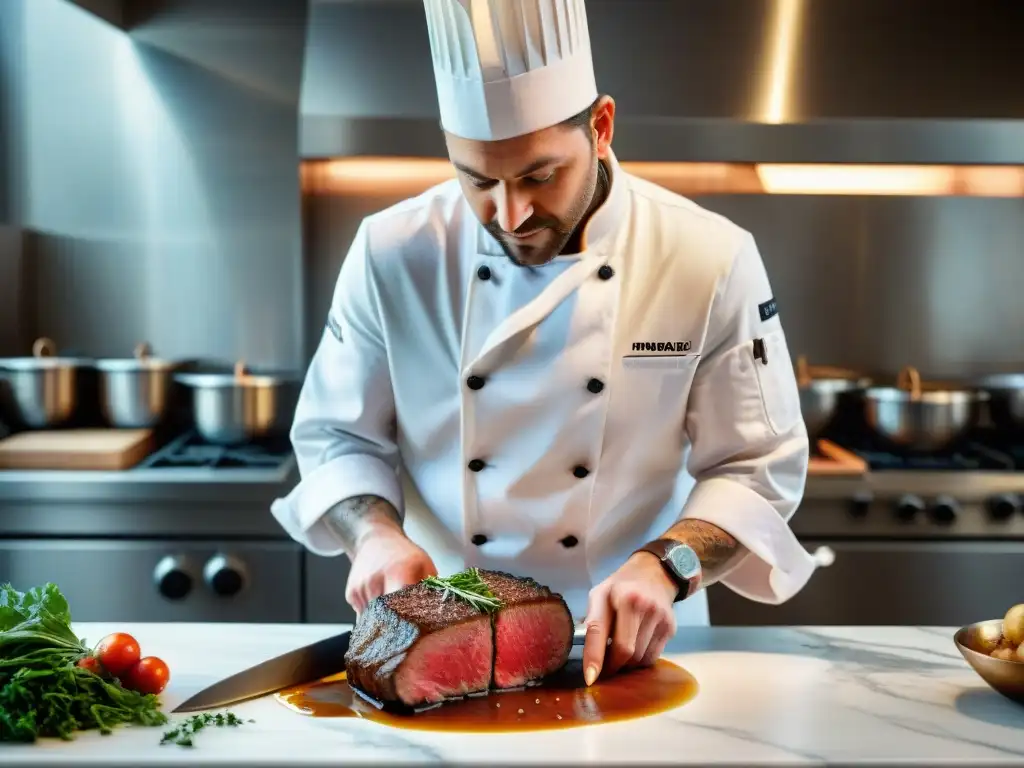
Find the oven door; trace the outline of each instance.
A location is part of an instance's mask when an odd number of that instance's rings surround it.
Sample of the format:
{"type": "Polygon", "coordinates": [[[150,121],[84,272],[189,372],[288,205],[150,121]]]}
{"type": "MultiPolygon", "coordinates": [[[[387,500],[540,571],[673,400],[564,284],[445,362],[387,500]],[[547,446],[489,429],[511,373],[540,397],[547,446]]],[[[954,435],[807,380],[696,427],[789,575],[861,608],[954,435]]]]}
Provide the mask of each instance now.
{"type": "Polygon", "coordinates": [[[719,583],[708,589],[711,623],[718,626],[763,625],[888,625],[961,626],[982,620],[1001,618],[1011,606],[1022,601],[1021,576],[1024,571],[1024,541],[894,541],[802,539],[802,544],[811,551],[826,545],[836,554],[831,566],[818,569],[802,591],[782,605],[774,606],[749,601],[719,583]]]}

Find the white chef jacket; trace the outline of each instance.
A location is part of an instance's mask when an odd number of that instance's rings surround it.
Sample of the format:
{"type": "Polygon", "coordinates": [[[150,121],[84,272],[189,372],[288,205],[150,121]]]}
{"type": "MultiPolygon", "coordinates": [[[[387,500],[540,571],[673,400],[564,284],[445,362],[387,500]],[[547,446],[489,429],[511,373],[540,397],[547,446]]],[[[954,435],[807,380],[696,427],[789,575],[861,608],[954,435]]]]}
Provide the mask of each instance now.
{"type": "MultiPolygon", "coordinates": [[[[623,564],[638,546],[661,535],[683,516],[704,519],[730,532],[748,551],[720,581],[751,600],[778,604],[801,590],[819,562],[801,546],[787,524],[803,495],[809,451],[793,367],[765,268],[752,236],[727,219],[627,172],[611,156],[609,196],[587,225],[584,250],[538,267],[516,267],[476,219],[454,180],[365,218],[339,273],[326,327],[307,374],[291,433],[302,481],[271,510],[290,537],[318,555],[340,555],[341,543],[322,518],[332,506],[351,496],[371,494],[387,499],[404,516],[405,532],[431,555],[442,575],[470,565],[536,578],[564,595],[577,621],[585,616],[589,590],[623,564]]],[[[704,591],[676,605],[679,625],[709,623],[704,591]]]]}

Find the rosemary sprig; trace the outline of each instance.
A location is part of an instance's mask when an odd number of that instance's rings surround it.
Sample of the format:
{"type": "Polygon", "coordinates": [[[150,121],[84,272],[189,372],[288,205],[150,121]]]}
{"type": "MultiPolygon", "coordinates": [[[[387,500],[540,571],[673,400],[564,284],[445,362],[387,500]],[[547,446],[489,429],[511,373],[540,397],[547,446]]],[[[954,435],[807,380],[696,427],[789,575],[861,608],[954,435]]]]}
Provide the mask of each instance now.
{"type": "Polygon", "coordinates": [[[452,596],[462,599],[481,612],[492,612],[501,607],[501,602],[493,593],[480,575],[478,569],[473,567],[446,577],[430,576],[422,581],[426,586],[444,591],[444,600],[452,596]]]}

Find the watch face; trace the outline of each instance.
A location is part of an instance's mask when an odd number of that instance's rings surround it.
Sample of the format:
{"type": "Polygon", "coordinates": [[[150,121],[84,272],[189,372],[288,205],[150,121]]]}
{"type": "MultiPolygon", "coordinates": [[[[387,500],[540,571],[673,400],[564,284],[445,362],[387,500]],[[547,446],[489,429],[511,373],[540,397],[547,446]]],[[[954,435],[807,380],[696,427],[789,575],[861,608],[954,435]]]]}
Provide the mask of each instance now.
{"type": "Polygon", "coordinates": [[[668,552],[666,556],[673,568],[680,576],[686,579],[692,579],[698,576],[701,571],[700,561],[693,549],[684,545],[680,545],[671,548],[668,552]]]}

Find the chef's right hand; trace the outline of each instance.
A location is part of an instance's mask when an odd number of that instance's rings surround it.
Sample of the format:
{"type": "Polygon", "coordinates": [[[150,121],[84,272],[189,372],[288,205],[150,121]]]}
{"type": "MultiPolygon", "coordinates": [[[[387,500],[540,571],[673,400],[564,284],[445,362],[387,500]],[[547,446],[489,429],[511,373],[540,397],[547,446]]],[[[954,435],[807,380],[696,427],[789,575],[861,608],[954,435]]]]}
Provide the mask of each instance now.
{"type": "Polygon", "coordinates": [[[438,573],[434,563],[426,552],[407,537],[401,529],[389,526],[382,527],[365,537],[358,547],[352,560],[345,595],[347,601],[359,615],[372,600],[379,596],[418,582],[427,577],[438,573]]]}

